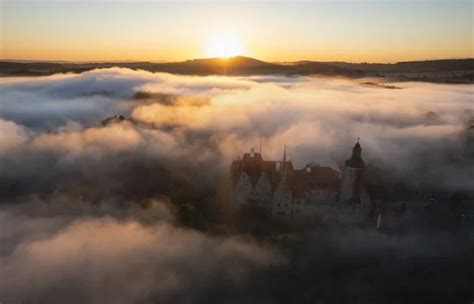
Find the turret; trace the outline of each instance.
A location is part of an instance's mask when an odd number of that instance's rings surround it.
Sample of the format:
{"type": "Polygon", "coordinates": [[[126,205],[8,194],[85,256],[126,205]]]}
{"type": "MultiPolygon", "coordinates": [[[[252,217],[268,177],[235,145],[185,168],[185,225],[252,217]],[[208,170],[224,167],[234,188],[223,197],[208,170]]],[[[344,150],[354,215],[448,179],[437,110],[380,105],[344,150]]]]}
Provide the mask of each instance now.
{"type": "Polygon", "coordinates": [[[360,192],[365,164],[361,156],[362,150],[361,146],[358,139],[357,143],[353,146],[351,157],[345,161],[344,169],[342,175],[342,183],[340,197],[340,202],[358,202],[360,198],[360,192]]]}
{"type": "Polygon", "coordinates": [[[361,153],[362,153],[362,149],[358,139],[357,143],[354,146],[352,150],[352,154],[350,158],[345,161],[345,167],[358,168],[363,168],[365,167],[365,163],[362,158],[361,153]]]}

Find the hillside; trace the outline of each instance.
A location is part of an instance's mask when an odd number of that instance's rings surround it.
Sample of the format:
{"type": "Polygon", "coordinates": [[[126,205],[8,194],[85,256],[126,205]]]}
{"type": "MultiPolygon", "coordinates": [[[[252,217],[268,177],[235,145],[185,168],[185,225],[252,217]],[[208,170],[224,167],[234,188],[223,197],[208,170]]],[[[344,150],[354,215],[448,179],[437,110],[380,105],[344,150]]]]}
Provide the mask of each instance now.
{"type": "Polygon", "coordinates": [[[28,62],[0,61],[0,76],[22,76],[45,75],[70,72],[78,73],[98,68],[123,67],[123,68],[140,69],[152,72],[164,72],[176,74],[199,75],[257,75],[272,74],[295,75],[317,75],[355,77],[369,77],[373,76],[384,77],[388,80],[406,80],[457,83],[474,83],[474,59],[457,59],[399,62],[395,64],[331,62],[302,61],[285,64],[267,62],[247,57],[239,56],[225,59],[221,58],[194,59],[181,62],[158,63],[146,62],[113,62],[91,63],[45,62],[28,62]]]}

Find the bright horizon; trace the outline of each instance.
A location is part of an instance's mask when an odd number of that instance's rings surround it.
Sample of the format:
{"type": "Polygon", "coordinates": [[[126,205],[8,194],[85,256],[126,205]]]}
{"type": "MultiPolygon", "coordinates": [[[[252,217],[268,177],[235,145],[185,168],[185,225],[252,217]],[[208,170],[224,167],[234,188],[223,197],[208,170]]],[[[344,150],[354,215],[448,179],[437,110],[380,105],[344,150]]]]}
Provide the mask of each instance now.
{"type": "Polygon", "coordinates": [[[189,59],[215,57],[246,56],[266,61],[277,62],[305,60],[361,62],[390,62],[473,57],[473,6],[471,1],[399,1],[390,3],[369,1],[334,2],[322,1],[287,4],[272,2],[254,4],[246,3],[210,3],[201,1],[189,3],[137,2],[122,2],[116,3],[105,1],[92,2],[82,1],[17,1],[3,0],[0,4],[0,58],[14,60],[89,61],[180,61],[189,59]]]}

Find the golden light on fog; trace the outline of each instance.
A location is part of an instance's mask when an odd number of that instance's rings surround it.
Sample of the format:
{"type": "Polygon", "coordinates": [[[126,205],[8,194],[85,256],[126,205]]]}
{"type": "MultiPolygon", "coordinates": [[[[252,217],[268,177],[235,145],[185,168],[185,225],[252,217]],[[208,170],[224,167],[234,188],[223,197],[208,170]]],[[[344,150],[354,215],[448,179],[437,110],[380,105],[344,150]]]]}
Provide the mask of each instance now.
{"type": "Polygon", "coordinates": [[[242,55],[243,51],[243,47],[241,42],[237,35],[230,34],[221,34],[213,36],[207,47],[206,52],[206,57],[217,57],[226,58],[235,56],[242,55]]]}

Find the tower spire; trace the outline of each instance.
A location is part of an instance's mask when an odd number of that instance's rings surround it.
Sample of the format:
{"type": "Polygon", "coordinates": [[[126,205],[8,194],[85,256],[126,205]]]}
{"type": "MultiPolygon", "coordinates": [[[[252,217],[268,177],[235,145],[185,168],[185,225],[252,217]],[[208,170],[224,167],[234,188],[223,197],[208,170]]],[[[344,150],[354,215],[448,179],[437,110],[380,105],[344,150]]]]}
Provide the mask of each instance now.
{"type": "Polygon", "coordinates": [[[284,147],[283,162],[284,164],[286,161],[286,144],[285,142],[284,147]]]}
{"type": "Polygon", "coordinates": [[[355,159],[360,159],[361,157],[361,146],[359,142],[359,137],[358,140],[356,144],[354,145],[352,154],[352,158],[355,159]]]}

